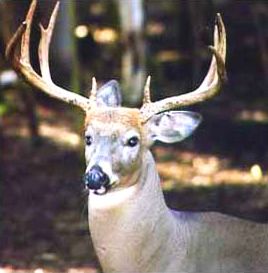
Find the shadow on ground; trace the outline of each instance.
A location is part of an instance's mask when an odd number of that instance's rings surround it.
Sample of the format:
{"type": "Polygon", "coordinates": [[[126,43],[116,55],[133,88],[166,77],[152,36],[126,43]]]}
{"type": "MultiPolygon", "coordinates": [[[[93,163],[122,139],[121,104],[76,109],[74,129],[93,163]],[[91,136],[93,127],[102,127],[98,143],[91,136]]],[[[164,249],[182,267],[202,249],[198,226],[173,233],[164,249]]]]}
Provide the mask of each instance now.
{"type": "Polygon", "coordinates": [[[81,154],[74,150],[58,146],[44,139],[40,146],[33,148],[28,140],[11,137],[5,140],[4,166],[1,204],[2,208],[1,231],[1,246],[0,260],[2,264],[9,264],[19,267],[38,267],[42,266],[59,268],[74,267],[82,264],[96,266],[95,257],[89,236],[87,221],[86,193],[81,182],[83,163],[81,154]]]}

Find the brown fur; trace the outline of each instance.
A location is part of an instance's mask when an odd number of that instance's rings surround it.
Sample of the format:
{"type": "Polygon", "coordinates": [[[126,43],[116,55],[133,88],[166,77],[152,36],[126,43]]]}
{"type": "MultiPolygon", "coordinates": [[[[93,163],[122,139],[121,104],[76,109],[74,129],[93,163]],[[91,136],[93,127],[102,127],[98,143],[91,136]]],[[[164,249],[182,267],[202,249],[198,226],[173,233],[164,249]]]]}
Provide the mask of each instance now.
{"type": "Polygon", "coordinates": [[[103,135],[114,135],[115,138],[121,135],[126,131],[132,128],[134,128],[139,132],[141,139],[142,144],[145,145],[147,144],[147,137],[146,139],[147,132],[145,127],[142,121],[142,118],[139,109],[133,108],[126,108],[122,107],[118,108],[106,107],[100,108],[94,108],[90,110],[86,113],[85,124],[85,128],[91,125],[97,130],[101,131],[103,135]]]}
{"type": "Polygon", "coordinates": [[[122,108],[124,107],[117,108],[107,107],[103,107],[101,108],[94,108],[90,110],[86,113],[85,126],[86,128],[93,120],[96,121],[101,122],[104,124],[118,123],[122,124],[122,126],[132,127],[141,129],[142,126],[141,121],[141,117],[140,112],[138,109],[132,108],[122,108]]]}

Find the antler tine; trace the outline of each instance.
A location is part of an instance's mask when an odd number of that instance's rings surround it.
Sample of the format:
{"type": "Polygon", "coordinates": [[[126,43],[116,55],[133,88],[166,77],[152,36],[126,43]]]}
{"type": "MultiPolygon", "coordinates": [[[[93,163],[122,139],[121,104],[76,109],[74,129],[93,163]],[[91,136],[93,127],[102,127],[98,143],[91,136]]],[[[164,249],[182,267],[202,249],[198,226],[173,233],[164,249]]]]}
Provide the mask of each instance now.
{"type": "Polygon", "coordinates": [[[143,104],[151,103],[150,92],[150,88],[151,76],[148,76],[146,82],[144,89],[144,93],[143,104]]]}
{"type": "Polygon", "coordinates": [[[15,57],[15,52],[17,43],[22,37],[23,33],[25,32],[26,24],[24,21],[19,27],[9,42],[7,46],[5,51],[5,55],[6,59],[10,61],[12,60],[13,67],[17,72],[18,70],[19,62],[20,62],[18,57],[16,55],[15,57]]]}
{"type": "Polygon", "coordinates": [[[142,106],[140,110],[144,122],[149,119],[152,115],[169,110],[179,107],[184,106],[191,105],[196,103],[201,102],[215,95],[219,90],[222,84],[226,79],[225,63],[226,51],[226,34],[224,24],[220,15],[221,14],[217,14],[214,32],[214,46],[210,46],[209,48],[213,54],[212,60],[207,74],[200,86],[195,90],[189,93],[184,94],[177,96],[171,97],[152,103],[147,103],[142,106]]]}
{"type": "Polygon", "coordinates": [[[51,83],[52,83],[51,74],[50,76],[49,59],[49,48],[53,31],[55,26],[55,23],[59,7],[59,2],[57,2],[55,6],[49,21],[49,23],[46,29],[44,28],[42,24],[39,24],[39,25],[41,32],[41,37],[38,50],[40,66],[41,73],[43,78],[47,81],[51,83]]]}
{"type": "Polygon", "coordinates": [[[28,65],[30,65],[30,53],[29,51],[30,41],[31,27],[34,14],[37,5],[37,1],[35,0],[33,0],[28,11],[25,21],[26,25],[26,28],[24,33],[22,37],[21,46],[21,55],[20,59],[21,63],[28,65]]]}
{"type": "Polygon", "coordinates": [[[90,102],[94,105],[96,103],[97,89],[97,84],[96,79],[94,76],[92,79],[92,85],[90,93],[90,98],[89,96],[90,102]]]}
{"type": "Polygon", "coordinates": [[[29,48],[30,40],[31,27],[33,18],[37,3],[37,1],[33,0],[31,4],[24,23],[22,24],[11,39],[7,46],[6,51],[6,56],[16,71],[22,74],[27,82],[53,97],[64,101],[71,104],[78,106],[86,111],[90,109],[90,100],[82,96],[66,90],[56,85],[52,82],[49,70],[48,58],[49,52],[49,46],[59,4],[57,3],[52,14],[49,25],[47,29],[41,28],[41,35],[42,35],[40,43],[39,50],[40,65],[42,77],[35,72],[31,65],[30,60],[29,48]],[[21,38],[21,50],[20,57],[15,56],[15,50],[18,43],[21,38]]]}

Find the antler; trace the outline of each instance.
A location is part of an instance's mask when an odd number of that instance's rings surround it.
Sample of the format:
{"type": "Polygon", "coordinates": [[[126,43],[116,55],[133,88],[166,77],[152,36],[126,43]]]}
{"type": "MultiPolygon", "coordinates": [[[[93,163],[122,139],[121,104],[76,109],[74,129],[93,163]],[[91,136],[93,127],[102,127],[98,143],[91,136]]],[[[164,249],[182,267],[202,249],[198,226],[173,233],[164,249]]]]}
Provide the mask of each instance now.
{"type": "Polygon", "coordinates": [[[212,60],[207,74],[200,86],[195,90],[189,93],[177,96],[167,98],[160,101],[154,102],[150,102],[150,75],[148,78],[144,90],[144,101],[140,111],[142,115],[144,123],[148,119],[155,114],[176,108],[178,107],[190,105],[196,103],[201,102],[215,95],[219,90],[222,84],[226,79],[225,63],[226,53],[226,34],[224,24],[220,15],[221,14],[217,14],[214,32],[214,46],[209,46],[210,50],[213,54],[212,60]]]}
{"type": "MultiPolygon", "coordinates": [[[[6,57],[11,63],[14,69],[18,72],[23,75],[26,80],[32,85],[43,91],[53,97],[74,105],[78,106],[87,112],[94,102],[90,99],[64,89],[54,84],[51,78],[49,67],[49,47],[59,6],[59,2],[57,2],[53,11],[47,28],[45,29],[40,23],[41,37],[39,47],[39,57],[41,76],[34,71],[31,64],[29,50],[31,27],[33,18],[37,3],[37,1],[33,0],[31,4],[25,20],[18,29],[10,41],[6,49],[6,57]],[[15,53],[19,40],[21,40],[21,50],[19,58],[15,53]]],[[[96,82],[94,77],[93,82],[93,94],[96,89],[96,82]]]]}

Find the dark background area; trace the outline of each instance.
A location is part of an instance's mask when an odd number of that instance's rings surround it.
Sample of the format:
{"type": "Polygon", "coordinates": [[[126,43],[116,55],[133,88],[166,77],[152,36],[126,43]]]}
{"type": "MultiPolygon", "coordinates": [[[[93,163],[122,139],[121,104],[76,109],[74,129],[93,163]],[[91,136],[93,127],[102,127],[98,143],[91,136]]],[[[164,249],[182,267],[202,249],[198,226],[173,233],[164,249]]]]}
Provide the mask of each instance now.
{"type": "MultiPolygon", "coordinates": [[[[268,222],[268,144],[268,84],[268,1],[245,1],[223,0],[195,1],[165,0],[143,0],[144,25],[141,38],[145,46],[146,57],[145,74],[152,75],[152,95],[154,100],[191,91],[200,84],[207,71],[211,56],[206,48],[212,41],[215,13],[221,12],[227,31],[227,68],[228,81],[216,97],[204,103],[183,109],[200,112],[205,119],[194,135],[182,143],[171,145],[157,145],[153,148],[168,204],[173,208],[194,211],[213,210],[260,222],[268,222]]],[[[30,1],[0,1],[0,195],[0,270],[31,272],[44,268],[53,272],[98,272],[98,264],[91,244],[87,223],[87,194],[81,179],[84,169],[83,142],[83,115],[79,110],[52,99],[15,78],[6,83],[2,75],[10,69],[4,58],[5,44],[26,14],[30,1]]],[[[120,23],[117,1],[76,1],[61,1],[60,13],[51,48],[51,74],[56,84],[86,95],[90,87],[90,78],[95,75],[100,85],[111,79],[122,80],[121,58],[128,44],[124,42],[124,33],[120,23]],[[78,26],[86,26],[86,32],[79,35],[78,26]]],[[[55,1],[38,1],[31,43],[32,64],[39,70],[36,53],[39,39],[38,22],[46,23],[55,1]]],[[[123,90],[125,106],[134,104],[128,100],[128,90],[123,90]]],[[[138,101],[134,106],[141,106],[138,101]]]]}

